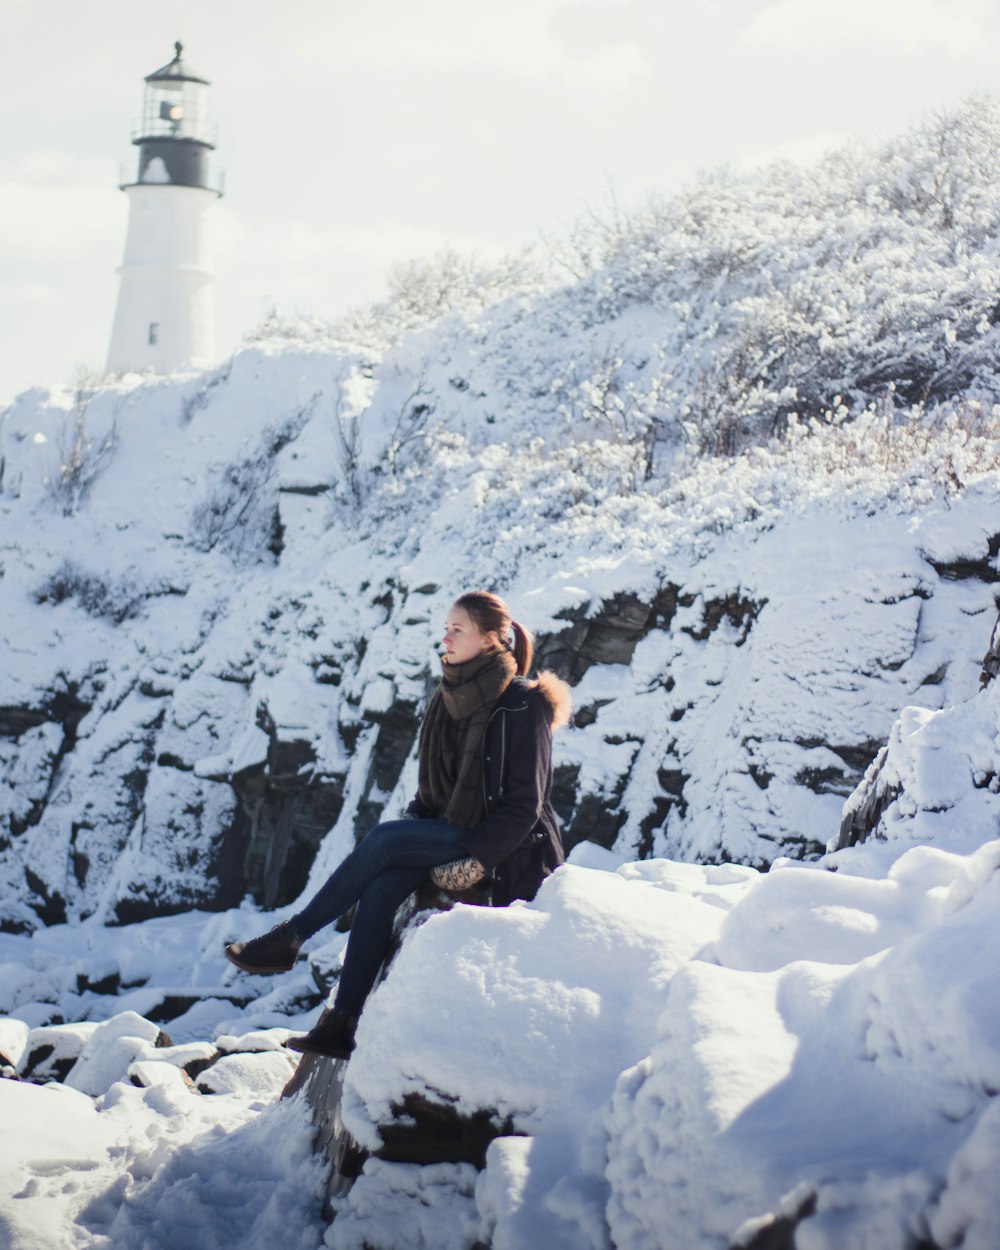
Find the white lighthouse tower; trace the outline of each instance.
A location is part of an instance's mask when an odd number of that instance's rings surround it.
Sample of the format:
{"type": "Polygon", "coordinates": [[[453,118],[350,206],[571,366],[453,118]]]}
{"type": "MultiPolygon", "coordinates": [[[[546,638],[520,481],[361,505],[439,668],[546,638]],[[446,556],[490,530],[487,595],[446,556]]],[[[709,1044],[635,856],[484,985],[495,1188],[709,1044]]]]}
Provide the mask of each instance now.
{"type": "Polygon", "coordinates": [[[141,123],[132,135],[139,154],[123,167],[120,186],[129,196],[129,219],[117,303],[107,362],[108,372],[149,370],[158,374],[209,363],[214,359],[214,311],[208,218],[210,208],[222,194],[222,176],[209,166],[216,139],[208,117],[208,81],[192,72],[182,59],[182,45],[177,42],[173,61],[147,76],[141,123]]]}

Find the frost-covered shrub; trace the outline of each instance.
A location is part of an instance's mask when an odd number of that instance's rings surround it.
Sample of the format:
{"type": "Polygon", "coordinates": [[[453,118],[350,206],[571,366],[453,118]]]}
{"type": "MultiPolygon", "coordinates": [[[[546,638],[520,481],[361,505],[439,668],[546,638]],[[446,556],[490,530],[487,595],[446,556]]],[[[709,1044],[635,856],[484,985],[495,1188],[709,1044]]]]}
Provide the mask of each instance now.
{"type": "Polygon", "coordinates": [[[609,326],[642,308],[655,312],[662,321],[659,421],[686,426],[691,444],[702,453],[727,455],[779,433],[790,412],[821,419],[842,404],[854,417],[891,385],[900,403],[932,408],[966,399],[990,406],[1000,400],[995,363],[1000,342],[1000,259],[996,224],[1000,210],[997,154],[1000,150],[1000,104],[980,97],[873,152],[846,147],[809,169],[782,163],[750,172],[715,171],[673,198],[637,210],[587,218],[570,232],[569,265],[579,278],[582,329],[609,326]]]}
{"type": "Polygon", "coordinates": [[[632,451],[633,467],[628,479],[636,487],[651,474],[656,438],[662,433],[658,416],[663,379],[655,370],[644,372],[647,361],[634,362],[623,347],[606,349],[599,355],[574,361],[567,374],[554,377],[551,383],[552,394],[559,399],[557,413],[566,427],[573,431],[575,442],[584,432],[600,446],[608,443],[628,446],[632,451]]]}
{"type": "Polygon", "coordinates": [[[225,552],[239,569],[279,557],[283,547],[283,533],[278,509],[277,456],[301,431],[311,411],[311,402],[280,424],[266,429],[257,445],[239,460],[210,469],[209,489],[192,511],[190,523],[191,542],[197,551],[207,552],[217,549],[225,552]]]}
{"type": "Polygon", "coordinates": [[[138,616],[146,599],[154,594],[168,593],[163,586],[146,584],[135,569],[127,570],[117,578],[109,574],[90,571],[72,560],[66,558],[34,591],[35,602],[57,604],[71,599],[90,616],[108,619],[118,624],[138,616]]]}
{"type": "Polygon", "coordinates": [[[50,497],[66,517],[74,514],[113,454],[118,438],[118,420],[125,401],[123,396],[115,396],[112,401],[110,416],[101,429],[95,429],[91,408],[98,391],[97,381],[86,373],[77,379],[72,407],[66,416],[59,431],[56,443],[58,463],[46,476],[46,486],[50,497]]]}
{"type": "Polygon", "coordinates": [[[277,511],[277,491],[274,462],[270,456],[257,454],[217,469],[207,494],[194,508],[191,517],[192,544],[198,551],[209,552],[218,547],[230,555],[236,565],[242,568],[261,561],[269,553],[273,557],[280,552],[280,523],[277,511]]]}
{"type": "MultiPolygon", "coordinates": [[[[438,413],[475,412],[474,421],[518,423],[527,437],[546,432],[546,450],[565,440],[642,443],[650,477],[662,452],[683,443],[700,454],[730,456],[782,433],[791,415],[823,422],[842,407],[853,420],[892,388],[896,405],[934,415],[968,401],[989,410],[1000,398],[995,362],[1000,348],[1000,260],[996,224],[1000,217],[1000,104],[982,96],[874,150],[847,146],[809,168],[779,163],[757,171],[714,171],[675,195],[628,210],[613,202],[573,224],[541,254],[531,252],[491,265],[446,249],[430,260],[413,261],[394,270],[386,300],[333,326],[303,316],[268,318],[259,335],[310,349],[354,343],[372,359],[402,354],[415,375],[427,364],[429,400],[438,413]],[[412,333],[435,324],[433,339],[412,333]]],[[[390,420],[389,401],[367,424],[390,420]]]]}
{"type": "Polygon", "coordinates": [[[343,337],[363,343],[384,346],[396,343],[408,332],[429,325],[454,312],[466,313],[487,307],[511,295],[537,290],[545,283],[545,270],[534,249],[529,246],[492,264],[475,255],[463,254],[448,245],[426,261],[415,259],[395,266],[389,273],[389,290],[386,299],[367,309],[356,310],[346,316],[337,328],[343,337]]]}
{"type": "Polygon", "coordinates": [[[269,342],[280,343],[287,346],[307,346],[325,345],[335,340],[336,336],[333,325],[317,315],[306,312],[286,310],[273,305],[261,323],[243,337],[244,346],[254,346],[269,342]]]}
{"type": "Polygon", "coordinates": [[[200,378],[196,389],[182,403],[182,418],[185,423],[190,422],[198,412],[207,407],[215,390],[227,382],[231,373],[234,358],[231,357],[218,368],[200,378]]]}

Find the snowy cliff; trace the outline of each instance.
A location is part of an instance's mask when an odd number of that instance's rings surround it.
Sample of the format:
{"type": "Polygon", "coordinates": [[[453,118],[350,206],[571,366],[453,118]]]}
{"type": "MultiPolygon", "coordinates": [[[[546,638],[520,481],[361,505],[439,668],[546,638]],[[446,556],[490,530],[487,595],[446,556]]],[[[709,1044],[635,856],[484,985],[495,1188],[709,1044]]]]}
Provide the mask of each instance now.
{"type": "Polygon", "coordinates": [[[2,924],[12,930],[92,914],[119,922],[198,906],[227,907],[249,892],[267,907],[292,900],[382,813],[398,810],[412,786],[412,745],[444,608],[461,587],[494,585],[542,638],[542,656],[574,682],[577,722],[561,742],[558,802],[572,841],[588,836],[623,853],[767,864],[778,854],[815,855],[902,706],[940,707],[969,693],[992,616],[1000,531],[996,513],[997,187],[976,162],[1000,131],[996,106],[985,102],[868,158],[834,156],[811,178],[790,169],[705,184],[575,247],[591,268],[567,285],[526,270],[478,293],[452,281],[454,311],[418,326],[411,308],[429,297],[416,278],[381,317],[336,331],[274,321],[215,374],[117,382],[20,396],[0,425],[3,669],[0,673],[2,924]]]}

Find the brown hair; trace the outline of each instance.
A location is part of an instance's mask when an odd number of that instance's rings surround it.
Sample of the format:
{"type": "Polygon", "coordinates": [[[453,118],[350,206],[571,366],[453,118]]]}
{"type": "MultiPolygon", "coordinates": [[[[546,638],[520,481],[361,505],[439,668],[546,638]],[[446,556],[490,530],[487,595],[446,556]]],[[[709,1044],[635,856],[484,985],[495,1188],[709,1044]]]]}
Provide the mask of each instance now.
{"type": "Polygon", "coordinates": [[[531,668],[534,654],[534,641],[531,632],[512,618],[509,608],[502,598],[489,591],[478,590],[464,593],[455,600],[455,606],[465,610],[482,634],[496,633],[501,646],[512,651],[516,662],[518,675],[526,676],[531,668]]]}

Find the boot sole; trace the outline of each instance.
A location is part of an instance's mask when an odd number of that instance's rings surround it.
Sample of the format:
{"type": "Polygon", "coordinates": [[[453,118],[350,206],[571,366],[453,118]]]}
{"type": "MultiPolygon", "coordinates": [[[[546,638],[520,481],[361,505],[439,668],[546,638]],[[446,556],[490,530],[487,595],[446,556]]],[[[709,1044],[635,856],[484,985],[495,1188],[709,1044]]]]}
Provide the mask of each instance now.
{"type": "Polygon", "coordinates": [[[251,973],[267,975],[282,973],[293,970],[296,961],[291,964],[287,964],[263,967],[258,965],[252,965],[244,962],[226,946],[225,951],[226,958],[239,969],[251,973]]]}
{"type": "Polygon", "coordinates": [[[285,1044],[287,1048],[303,1054],[311,1054],[343,1060],[348,1060],[353,1052],[353,1047],[349,1050],[345,1048],[335,1049],[331,1047],[324,1048],[308,1042],[306,1037],[289,1039],[285,1044]]]}

